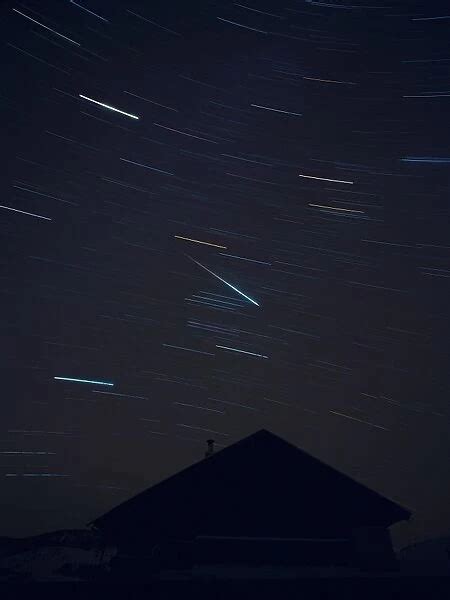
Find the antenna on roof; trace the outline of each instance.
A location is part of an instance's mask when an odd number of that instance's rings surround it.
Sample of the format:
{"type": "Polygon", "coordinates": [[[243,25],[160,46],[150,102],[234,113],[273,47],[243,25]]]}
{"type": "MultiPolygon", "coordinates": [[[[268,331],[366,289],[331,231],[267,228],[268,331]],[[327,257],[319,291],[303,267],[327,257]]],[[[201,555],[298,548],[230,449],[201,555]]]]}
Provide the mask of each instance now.
{"type": "Polygon", "coordinates": [[[205,453],[205,458],[207,458],[213,454],[214,452],[214,440],[212,439],[208,439],[207,442],[207,449],[205,453]]]}

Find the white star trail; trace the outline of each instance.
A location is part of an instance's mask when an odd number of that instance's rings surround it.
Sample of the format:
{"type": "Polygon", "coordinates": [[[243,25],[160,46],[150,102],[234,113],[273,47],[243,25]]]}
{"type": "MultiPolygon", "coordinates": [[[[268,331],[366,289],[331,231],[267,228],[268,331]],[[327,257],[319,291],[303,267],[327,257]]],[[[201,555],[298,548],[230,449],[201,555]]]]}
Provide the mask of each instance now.
{"type": "Polygon", "coordinates": [[[299,174],[298,176],[300,177],[317,180],[332,182],[347,184],[354,184],[354,182],[352,181],[348,181],[333,179],[325,178],[314,176],[299,174]]]}
{"type": "Polygon", "coordinates": [[[84,11],[92,15],[105,22],[109,23],[108,19],[107,19],[88,9],[75,2],[74,0],[70,0],[70,3],[84,11]]]}
{"type": "Polygon", "coordinates": [[[340,84],[353,85],[357,85],[356,83],[352,82],[340,81],[336,80],[332,80],[316,78],[303,76],[302,78],[306,80],[316,81],[320,82],[329,83],[340,84]]]}
{"type": "Polygon", "coordinates": [[[219,255],[227,257],[254,263],[266,265],[270,266],[271,264],[272,263],[262,261],[254,260],[256,259],[251,259],[235,255],[228,254],[224,253],[219,253],[219,255]]]}
{"type": "Polygon", "coordinates": [[[17,209],[1,205],[0,206],[1,209],[9,210],[15,212],[42,219],[51,221],[52,219],[51,218],[40,215],[33,213],[31,213],[17,209]]]}
{"type": "Polygon", "coordinates": [[[101,102],[81,94],[79,94],[79,97],[86,100],[115,112],[117,112],[133,119],[139,120],[139,117],[116,108],[110,105],[101,102]]]}
{"type": "Polygon", "coordinates": [[[147,102],[174,112],[179,112],[178,110],[173,108],[166,105],[161,104],[157,102],[143,97],[125,90],[124,89],[124,93],[140,99],[146,102],[147,102]]]}
{"type": "Polygon", "coordinates": [[[153,125],[175,133],[176,133],[189,137],[197,139],[211,143],[218,144],[216,141],[205,138],[191,134],[172,128],[162,125],[158,123],[154,122],[153,125]]]}
{"type": "Polygon", "coordinates": [[[29,20],[51,32],[60,37],[80,47],[80,43],[75,41],[70,38],[69,38],[46,26],[32,18],[19,11],[18,10],[13,8],[12,10],[17,13],[29,20]]]}
{"type": "Polygon", "coordinates": [[[100,381],[90,380],[81,379],[64,377],[54,377],[55,380],[60,380],[73,382],[77,383],[81,383],[92,384],[110,386],[114,386],[114,383],[100,381]]]}
{"type": "Polygon", "coordinates": [[[237,407],[246,409],[258,412],[259,409],[246,405],[229,401],[221,400],[213,398],[208,398],[208,400],[237,407]]]}
{"type": "Polygon", "coordinates": [[[364,213],[364,211],[352,209],[339,208],[337,207],[322,205],[310,203],[308,205],[312,207],[322,208],[323,209],[341,211],[353,213],[364,213]]]}
{"type": "Polygon", "coordinates": [[[167,171],[166,171],[140,163],[129,160],[128,159],[120,158],[121,161],[125,162],[148,169],[153,171],[172,176],[175,174],[167,171]]]}
{"type": "Polygon", "coordinates": [[[379,425],[353,417],[339,412],[330,410],[329,412],[338,416],[340,416],[348,419],[354,421],[364,424],[368,425],[375,428],[380,429],[387,431],[389,431],[389,429],[379,425]]]}
{"type": "Polygon", "coordinates": [[[174,345],[168,344],[163,343],[162,346],[164,347],[176,349],[204,355],[214,356],[214,354],[212,353],[207,352],[193,349],[174,345]]]}
{"type": "Polygon", "coordinates": [[[198,430],[225,436],[229,437],[230,434],[217,431],[202,427],[189,425],[181,423],[176,423],[176,426],[188,428],[198,430]]]}
{"type": "Polygon", "coordinates": [[[210,412],[213,412],[221,414],[226,414],[222,411],[218,410],[191,404],[187,403],[177,402],[172,403],[175,405],[183,406],[191,408],[194,408],[210,412]]]}
{"type": "Polygon", "coordinates": [[[177,235],[174,235],[175,238],[191,242],[214,247],[223,249],[227,249],[227,247],[225,246],[216,244],[209,242],[202,241],[177,235]]]}
{"type": "Polygon", "coordinates": [[[217,17],[218,20],[231,24],[238,27],[257,32],[265,34],[269,32],[258,29],[247,26],[236,22],[219,17],[217,17]]]}
{"type": "Polygon", "coordinates": [[[267,359],[269,357],[268,356],[243,350],[225,346],[220,345],[216,345],[217,348],[219,348],[235,352],[258,357],[261,358],[267,359]]]}
{"type": "Polygon", "coordinates": [[[300,113],[297,113],[284,110],[278,109],[273,108],[255,104],[251,104],[250,106],[252,107],[261,109],[275,112],[280,113],[282,113],[295,116],[304,116],[300,113]]]}
{"type": "Polygon", "coordinates": [[[95,390],[93,390],[93,393],[108,395],[118,396],[123,397],[135,399],[147,400],[150,398],[140,396],[124,394],[122,393],[110,392],[95,390]]]}

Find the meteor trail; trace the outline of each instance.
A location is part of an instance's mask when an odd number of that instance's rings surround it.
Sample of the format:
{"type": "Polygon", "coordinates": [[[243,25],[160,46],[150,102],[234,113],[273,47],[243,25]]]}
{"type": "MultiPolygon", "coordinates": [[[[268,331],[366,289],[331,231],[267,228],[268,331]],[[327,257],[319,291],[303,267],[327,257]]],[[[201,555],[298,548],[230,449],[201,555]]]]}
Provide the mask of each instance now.
{"type": "Polygon", "coordinates": [[[259,307],[260,305],[255,301],[228,282],[194,259],[191,257],[187,255],[189,259],[208,272],[215,277],[228,286],[236,292],[245,298],[253,304],[259,307]]]}
{"type": "Polygon", "coordinates": [[[114,383],[105,382],[99,381],[87,380],[74,378],[62,377],[54,377],[55,380],[61,380],[74,382],[79,383],[97,384],[99,385],[114,386],[114,383]]]}
{"type": "Polygon", "coordinates": [[[108,109],[119,113],[134,119],[139,119],[139,117],[129,113],[123,111],[111,106],[101,102],[95,100],[85,96],[81,94],[78,96],[93,103],[101,106],[108,109]]]}

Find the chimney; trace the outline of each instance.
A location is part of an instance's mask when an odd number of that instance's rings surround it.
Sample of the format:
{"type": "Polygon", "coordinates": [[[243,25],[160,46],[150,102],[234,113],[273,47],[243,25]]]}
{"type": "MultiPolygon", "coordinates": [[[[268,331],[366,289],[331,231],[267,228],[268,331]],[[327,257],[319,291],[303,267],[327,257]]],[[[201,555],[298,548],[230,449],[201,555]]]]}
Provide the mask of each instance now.
{"type": "Polygon", "coordinates": [[[205,458],[207,458],[213,454],[214,452],[214,440],[212,439],[208,439],[207,442],[207,450],[205,453],[205,458]]]}

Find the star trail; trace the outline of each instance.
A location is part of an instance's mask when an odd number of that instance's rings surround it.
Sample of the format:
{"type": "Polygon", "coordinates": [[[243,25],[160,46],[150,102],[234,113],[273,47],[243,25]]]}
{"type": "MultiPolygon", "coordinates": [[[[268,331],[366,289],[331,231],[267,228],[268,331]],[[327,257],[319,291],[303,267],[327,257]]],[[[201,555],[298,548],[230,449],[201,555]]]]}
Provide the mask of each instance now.
{"type": "Polygon", "coordinates": [[[139,117],[121,110],[102,102],[93,99],[79,93],[79,97],[102,107],[129,117],[133,119],[139,119],[139,117]]]}
{"type": "Polygon", "coordinates": [[[65,377],[61,377],[55,376],[54,379],[57,380],[73,382],[78,383],[82,383],[99,385],[114,386],[114,383],[108,382],[81,379],[65,377]]]}
{"type": "Polygon", "coordinates": [[[261,428],[268,429],[414,511],[417,518],[405,535],[424,537],[450,528],[446,484],[449,451],[450,329],[449,159],[448,120],[450,54],[447,11],[419,3],[312,2],[300,0],[247,2],[108,0],[25,2],[2,4],[3,89],[0,96],[4,145],[0,225],[3,242],[1,283],[3,359],[0,452],[1,513],[0,535],[24,535],[58,528],[79,527],[137,492],[203,457],[207,437],[227,445],[261,428]]]}

